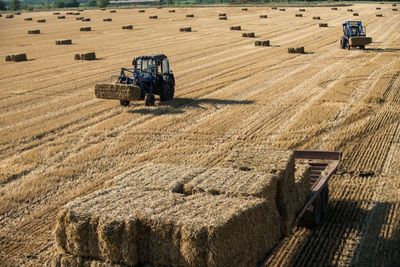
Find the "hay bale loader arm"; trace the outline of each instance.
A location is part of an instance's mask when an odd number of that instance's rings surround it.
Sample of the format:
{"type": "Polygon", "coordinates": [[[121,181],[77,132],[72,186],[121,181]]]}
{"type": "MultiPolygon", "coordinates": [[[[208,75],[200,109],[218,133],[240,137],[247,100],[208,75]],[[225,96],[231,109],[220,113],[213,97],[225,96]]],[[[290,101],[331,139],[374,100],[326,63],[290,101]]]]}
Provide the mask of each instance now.
{"type": "Polygon", "coordinates": [[[366,27],[363,27],[362,22],[360,21],[345,21],[342,25],[343,32],[343,36],[340,40],[340,48],[345,49],[349,49],[352,47],[359,47],[359,49],[365,49],[365,46],[371,43],[372,43],[372,38],[366,36],[366,27]]]}
{"type": "Polygon", "coordinates": [[[341,159],[341,152],[331,151],[294,151],[294,156],[296,160],[304,160],[308,161],[310,177],[310,191],[305,204],[298,216],[296,222],[297,224],[311,228],[315,226],[319,225],[327,210],[329,199],[329,191],[328,182],[338,167],[341,159]]]}

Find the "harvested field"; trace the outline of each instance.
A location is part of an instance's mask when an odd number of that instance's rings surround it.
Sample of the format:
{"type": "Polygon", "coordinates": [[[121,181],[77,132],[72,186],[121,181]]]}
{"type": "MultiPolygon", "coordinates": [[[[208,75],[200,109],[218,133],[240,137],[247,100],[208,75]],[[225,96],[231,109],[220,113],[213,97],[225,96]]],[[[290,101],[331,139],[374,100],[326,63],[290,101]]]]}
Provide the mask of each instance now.
{"type": "MultiPolygon", "coordinates": [[[[352,18],[345,6],[332,11],[330,7],[307,7],[306,19],[294,18],[300,7],[285,7],[286,12],[265,8],[251,8],[245,13],[238,7],[177,8],[176,13],[149,7],[144,14],[135,9],[118,9],[116,14],[94,10],[85,10],[82,14],[93,19],[90,26],[97,31],[87,33],[78,31],[83,23],[72,18],[61,21],[49,11],[24,13],[11,19],[0,19],[0,49],[3,59],[0,63],[0,171],[0,262],[5,266],[42,266],[47,264],[56,252],[54,246],[54,226],[61,207],[72,201],[112,186],[109,182],[114,177],[146,163],[193,166],[201,168],[223,168],[233,150],[261,144],[270,149],[323,149],[343,151],[343,165],[330,184],[331,199],[324,224],[312,231],[300,228],[281,242],[267,261],[268,266],[303,266],[315,263],[326,266],[367,266],[372,262],[378,266],[397,266],[400,260],[399,245],[400,241],[400,161],[400,61],[400,12],[393,12],[390,4],[381,4],[383,17],[377,18],[376,4],[357,4],[352,7],[362,20],[374,42],[363,50],[338,50],[339,39],[342,34],[341,22],[352,18]],[[94,98],[94,83],[110,83],[110,76],[119,73],[119,68],[130,66],[134,56],[163,52],[169,57],[176,80],[175,99],[149,108],[140,100],[123,109],[117,102],[94,98]],[[94,50],[101,59],[93,61],[74,60],[74,54],[94,50]],[[47,20],[39,26],[43,34],[31,37],[26,32],[36,28],[25,17],[47,20]],[[4,61],[5,56],[26,53],[30,60],[17,63],[4,61]],[[243,32],[257,32],[257,39],[245,38],[229,28],[240,24],[243,32]],[[302,55],[288,53],[287,48],[304,46],[309,53],[302,55]],[[273,45],[267,48],[254,47],[254,41],[269,39],[273,45]],[[75,45],[55,46],[54,40],[72,39],[75,45]],[[321,16],[330,27],[320,28],[312,16],[321,16]],[[195,31],[189,34],[179,33],[178,28],[190,25],[195,31]],[[218,13],[229,13],[229,21],[217,21],[218,13]],[[135,25],[135,31],[122,31],[121,27],[128,24],[135,25]],[[359,177],[361,171],[373,171],[373,177],[359,177]],[[158,15],[160,20],[148,20],[151,15],[158,15]],[[108,16],[112,17],[112,22],[101,22],[108,16]],[[184,15],[193,13],[195,17],[189,20],[184,15]],[[269,19],[261,20],[258,16],[266,14],[269,19]]],[[[250,158],[250,164],[258,159],[250,158]]]]}

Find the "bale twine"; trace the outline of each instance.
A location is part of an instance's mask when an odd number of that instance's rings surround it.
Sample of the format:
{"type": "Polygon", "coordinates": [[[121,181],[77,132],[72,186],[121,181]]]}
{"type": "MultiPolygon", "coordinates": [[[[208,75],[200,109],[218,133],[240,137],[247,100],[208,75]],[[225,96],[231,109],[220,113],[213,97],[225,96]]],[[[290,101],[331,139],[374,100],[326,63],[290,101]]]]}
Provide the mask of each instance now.
{"type": "Polygon", "coordinates": [[[359,14],[357,13],[353,13],[353,16],[359,16],[359,14]]]}
{"type": "Polygon", "coordinates": [[[180,30],[180,32],[191,32],[192,30],[192,28],[190,27],[181,27],[180,30]]]}
{"type": "Polygon", "coordinates": [[[299,9],[299,12],[305,12],[307,10],[303,9],[299,9]]]}
{"type": "Polygon", "coordinates": [[[268,18],[268,15],[259,15],[259,18],[268,18]]]}
{"type": "Polygon", "coordinates": [[[107,18],[103,19],[103,22],[110,22],[113,20],[110,18],[107,18]]]}
{"type": "Polygon", "coordinates": [[[55,43],[57,45],[70,45],[72,44],[72,40],[70,39],[65,39],[61,40],[56,40],[55,43]]]}
{"type": "Polygon", "coordinates": [[[248,8],[242,8],[242,11],[248,11],[248,8]]]}
{"type": "Polygon", "coordinates": [[[142,10],[138,10],[139,13],[145,13],[145,10],[141,9],[142,10]]]}
{"type": "Polygon", "coordinates": [[[167,12],[171,13],[175,13],[175,10],[170,10],[167,12]]]}
{"type": "Polygon", "coordinates": [[[158,19],[158,16],[156,15],[152,16],[149,16],[149,19],[158,19]]]}
{"type": "Polygon", "coordinates": [[[16,62],[25,61],[29,60],[27,58],[27,56],[24,52],[24,54],[8,55],[5,58],[6,61],[14,61],[16,62]]]}
{"type": "Polygon", "coordinates": [[[28,30],[28,34],[40,34],[40,30],[39,29],[36,29],[32,30],[28,30]]]}
{"type": "Polygon", "coordinates": [[[230,30],[240,31],[241,30],[241,26],[232,26],[231,25],[230,30]]]}
{"type": "Polygon", "coordinates": [[[82,27],[81,26],[80,31],[91,31],[91,27],[82,27]]]}
{"type": "Polygon", "coordinates": [[[319,23],[319,27],[328,27],[328,23],[319,23]]]}
{"type": "Polygon", "coordinates": [[[38,19],[37,22],[40,23],[46,23],[46,19],[38,19]]]}
{"type": "Polygon", "coordinates": [[[123,24],[122,29],[127,29],[132,30],[133,29],[133,25],[124,25],[123,24]]]}
{"type": "Polygon", "coordinates": [[[8,14],[10,15],[6,15],[6,19],[10,19],[14,17],[14,15],[12,14],[8,14]]]}
{"type": "Polygon", "coordinates": [[[305,47],[297,47],[295,48],[292,47],[288,48],[288,53],[299,53],[303,54],[305,53],[304,48],[305,47]]]}
{"type": "Polygon", "coordinates": [[[332,7],[331,10],[338,10],[338,8],[334,7],[332,7]]]}
{"type": "Polygon", "coordinates": [[[116,13],[116,10],[111,10],[108,12],[112,13],[116,13]]]}
{"type": "Polygon", "coordinates": [[[56,18],[61,19],[65,19],[65,16],[59,16],[56,18]]]}
{"type": "Polygon", "coordinates": [[[95,52],[88,52],[90,53],[86,53],[78,54],[78,53],[74,55],[74,59],[77,60],[88,60],[88,61],[92,60],[96,60],[96,56],[95,52]]]}
{"type": "Polygon", "coordinates": [[[376,14],[376,17],[383,17],[383,14],[376,14]]]}
{"type": "Polygon", "coordinates": [[[228,15],[225,13],[219,13],[219,16],[222,17],[226,17],[228,15]]]}
{"type": "Polygon", "coordinates": [[[32,21],[32,18],[30,16],[29,18],[25,18],[24,21],[32,21]]]}
{"type": "Polygon", "coordinates": [[[347,9],[348,12],[353,12],[353,9],[347,9]]]}
{"type": "Polygon", "coordinates": [[[186,17],[189,18],[193,18],[194,16],[194,14],[187,14],[186,17]]]}
{"type": "Polygon", "coordinates": [[[320,20],[320,16],[315,16],[314,15],[313,20],[320,20]]]}
{"type": "Polygon", "coordinates": [[[255,41],[255,46],[264,46],[262,47],[270,46],[270,41],[268,40],[264,40],[260,41],[255,41]]]}
{"type": "Polygon", "coordinates": [[[295,17],[302,17],[304,16],[300,13],[296,14],[295,13],[295,17]]]}
{"type": "Polygon", "coordinates": [[[90,22],[91,20],[91,18],[83,18],[82,21],[86,22],[90,22]]]}
{"type": "Polygon", "coordinates": [[[281,9],[278,10],[280,11],[285,11],[285,8],[281,8],[281,9]]]}
{"type": "Polygon", "coordinates": [[[53,12],[53,15],[60,15],[60,12],[53,12]]]}
{"type": "Polygon", "coordinates": [[[247,33],[242,33],[242,37],[255,38],[255,33],[254,32],[251,32],[247,33]]]}

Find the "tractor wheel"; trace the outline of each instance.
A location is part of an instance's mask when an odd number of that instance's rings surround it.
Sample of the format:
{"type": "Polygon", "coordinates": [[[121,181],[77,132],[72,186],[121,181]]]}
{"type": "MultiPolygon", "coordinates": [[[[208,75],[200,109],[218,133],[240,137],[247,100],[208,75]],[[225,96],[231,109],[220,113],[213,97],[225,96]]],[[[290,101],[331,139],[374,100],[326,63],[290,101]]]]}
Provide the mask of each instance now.
{"type": "Polygon", "coordinates": [[[130,102],[129,100],[120,100],[120,105],[125,107],[129,106],[130,102]]]}
{"type": "Polygon", "coordinates": [[[154,106],[155,102],[155,99],[154,94],[146,94],[145,101],[145,105],[148,106],[154,106]]]}
{"type": "Polygon", "coordinates": [[[302,217],[300,222],[301,226],[307,227],[307,228],[311,229],[319,225],[321,221],[322,216],[321,207],[321,196],[319,195],[316,200],[315,200],[311,210],[307,210],[305,214],[302,217]]]}
{"type": "Polygon", "coordinates": [[[347,44],[347,41],[343,36],[340,41],[340,47],[341,49],[345,49],[347,44]]]}
{"type": "Polygon", "coordinates": [[[361,50],[365,50],[365,45],[360,45],[359,48],[361,50]]]}
{"type": "Polygon", "coordinates": [[[160,100],[163,102],[165,101],[172,100],[174,96],[174,89],[170,84],[166,83],[164,83],[160,96],[160,100]]]}

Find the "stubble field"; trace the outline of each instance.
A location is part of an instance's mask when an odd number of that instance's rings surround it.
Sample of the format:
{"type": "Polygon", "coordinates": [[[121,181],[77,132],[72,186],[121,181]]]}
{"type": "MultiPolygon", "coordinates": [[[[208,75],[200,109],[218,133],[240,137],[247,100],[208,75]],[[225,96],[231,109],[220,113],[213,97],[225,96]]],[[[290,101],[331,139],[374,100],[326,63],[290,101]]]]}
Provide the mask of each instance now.
{"type": "Polygon", "coordinates": [[[330,182],[331,197],[327,217],[323,225],[314,230],[298,229],[275,250],[266,262],[267,266],[299,266],[303,265],[366,266],[372,263],[377,266],[394,266],[400,263],[400,114],[400,12],[391,10],[393,6],[376,4],[350,6],[359,16],[355,17],[344,6],[332,11],[330,7],[307,7],[302,17],[294,17],[299,8],[289,7],[285,11],[273,10],[269,7],[249,7],[248,12],[239,7],[175,8],[175,13],[168,12],[169,8],[151,8],[142,13],[135,9],[118,10],[114,13],[99,10],[83,11],[79,16],[91,18],[90,22],[79,21],[73,14],[61,19],[49,12],[24,13],[11,19],[0,18],[0,56],[27,52],[29,61],[16,63],[0,61],[0,266],[39,266],[49,263],[53,252],[55,219],[61,205],[103,187],[107,180],[145,162],[211,167],[222,161],[233,148],[261,144],[271,148],[296,149],[341,150],[344,157],[339,173],[330,182]],[[151,107],[145,107],[143,102],[132,103],[127,109],[117,103],[94,98],[93,84],[110,81],[110,76],[118,73],[120,67],[129,66],[136,55],[163,53],[168,56],[176,79],[176,99],[151,107]],[[362,20],[374,42],[364,50],[340,50],[341,22],[348,19],[362,20]],[[74,61],[74,53],[94,52],[99,58],[95,61],[74,61]],[[287,47],[305,46],[307,54],[287,54],[287,47]],[[271,47],[254,47],[254,40],[270,40],[271,47]],[[72,39],[73,45],[55,46],[56,39],[72,39]],[[373,171],[375,176],[364,178],[359,176],[359,171],[373,171]],[[241,38],[242,32],[255,32],[257,38],[241,38]],[[80,32],[79,27],[92,26],[92,32],[80,32]],[[27,30],[40,29],[40,35],[28,35],[27,30]],[[193,32],[179,32],[179,27],[192,27],[193,32]],[[218,13],[227,13],[228,20],[218,20],[218,13]],[[242,31],[230,31],[229,26],[241,25],[242,31]],[[133,24],[134,30],[121,30],[122,25],[133,24]],[[320,22],[329,23],[327,28],[317,27],[320,22]],[[46,23],[37,23],[36,19],[46,19],[46,23]],[[112,18],[112,22],[103,22],[103,18],[112,18]],[[268,15],[268,19],[261,19],[258,15],[268,15]],[[313,20],[312,16],[320,16],[321,20],[313,20]],[[153,15],[158,15],[158,19],[148,19],[153,15]],[[32,16],[32,22],[23,20],[32,16]]]}

